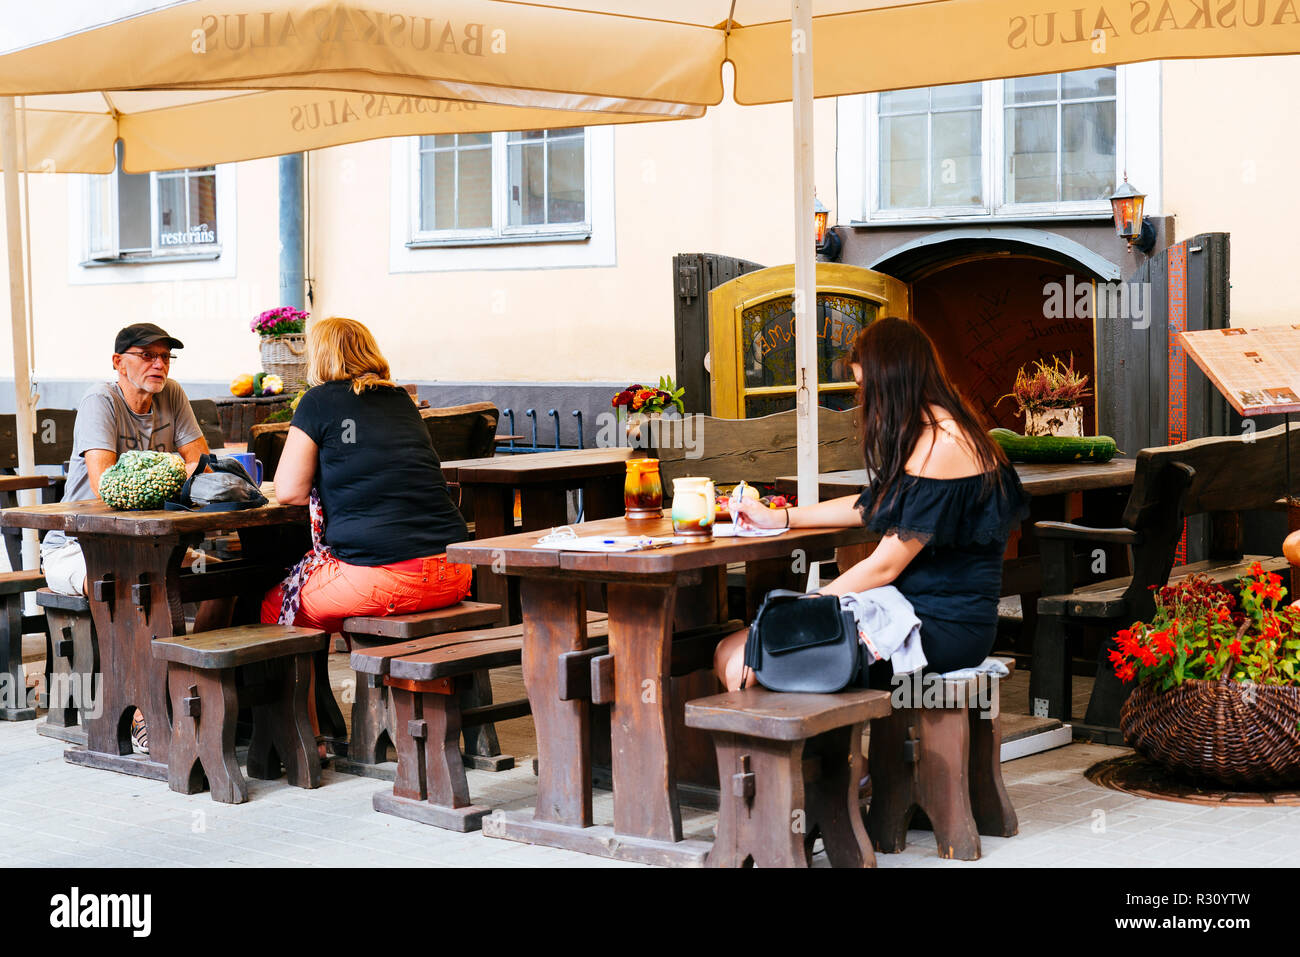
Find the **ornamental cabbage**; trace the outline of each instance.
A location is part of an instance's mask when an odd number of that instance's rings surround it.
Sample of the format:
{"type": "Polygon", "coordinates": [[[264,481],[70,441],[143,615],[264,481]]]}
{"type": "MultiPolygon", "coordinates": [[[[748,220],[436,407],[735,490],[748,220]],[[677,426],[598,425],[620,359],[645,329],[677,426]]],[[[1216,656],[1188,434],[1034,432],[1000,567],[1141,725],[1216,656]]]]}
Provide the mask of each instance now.
{"type": "Polygon", "coordinates": [[[186,479],[185,463],[181,456],[170,452],[131,450],[123,453],[111,467],[104,471],[100,479],[99,497],[110,508],[125,510],[159,509],[165,501],[180,491],[186,479]]]}

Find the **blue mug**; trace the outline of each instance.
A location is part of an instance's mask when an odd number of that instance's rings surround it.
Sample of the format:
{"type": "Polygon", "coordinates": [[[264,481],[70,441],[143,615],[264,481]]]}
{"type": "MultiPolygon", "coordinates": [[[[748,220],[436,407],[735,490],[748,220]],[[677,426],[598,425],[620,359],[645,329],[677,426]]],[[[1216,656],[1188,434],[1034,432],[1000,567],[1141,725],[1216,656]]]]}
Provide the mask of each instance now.
{"type": "Polygon", "coordinates": [[[250,452],[244,452],[242,453],[229,453],[226,457],[233,459],[239,462],[250,475],[254,477],[255,482],[260,488],[263,478],[263,466],[260,460],[256,458],[254,454],[250,452]]]}

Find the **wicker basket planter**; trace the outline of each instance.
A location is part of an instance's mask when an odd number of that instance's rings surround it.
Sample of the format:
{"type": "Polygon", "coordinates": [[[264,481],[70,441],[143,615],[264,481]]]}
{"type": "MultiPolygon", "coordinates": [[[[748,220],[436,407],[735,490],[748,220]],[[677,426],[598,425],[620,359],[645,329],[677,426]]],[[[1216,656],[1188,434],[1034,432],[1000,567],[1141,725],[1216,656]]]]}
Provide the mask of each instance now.
{"type": "Polygon", "coordinates": [[[263,336],[260,340],[262,367],[265,372],[279,376],[283,383],[285,392],[290,394],[307,388],[307,369],[306,338],[305,334],[288,334],[275,336],[263,336]]]}
{"type": "Polygon", "coordinates": [[[1238,787],[1274,787],[1300,784],[1300,687],[1244,684],[1225,679],[1220,681],[1188,680],[1161,693],[1148,681],[1135,689],[1121,709],[1120,726],[1127,740],[1140,754],[1166,767],[1238,787]]]}

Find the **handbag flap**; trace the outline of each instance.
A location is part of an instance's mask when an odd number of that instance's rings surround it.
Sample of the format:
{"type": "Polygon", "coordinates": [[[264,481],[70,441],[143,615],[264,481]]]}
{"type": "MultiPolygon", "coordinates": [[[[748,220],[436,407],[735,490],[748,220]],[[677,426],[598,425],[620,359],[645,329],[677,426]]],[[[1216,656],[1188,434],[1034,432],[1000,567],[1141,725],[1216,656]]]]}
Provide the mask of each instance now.
{"type": "Polygon", "coordinates": [[[805,596],[794,600],[771,603],[765,610],[761,618],[762,650],[768,654],[779,655],[800,649],[840,641],[843,636],[840,600],[834,595],[805,596]]]}

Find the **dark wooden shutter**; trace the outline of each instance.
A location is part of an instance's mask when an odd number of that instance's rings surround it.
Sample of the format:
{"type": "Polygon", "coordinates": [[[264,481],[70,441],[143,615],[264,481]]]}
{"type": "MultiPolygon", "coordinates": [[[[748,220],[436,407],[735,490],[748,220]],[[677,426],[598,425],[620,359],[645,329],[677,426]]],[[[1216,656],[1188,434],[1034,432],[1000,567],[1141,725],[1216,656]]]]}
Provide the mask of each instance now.
{"type": "MultiPolygon", "coordinates": [[[[1178,331],[1228,327],[1229,323],[1229,233],[1203,233],[1159,251],[1123,281],[1149,291],[1149,326],[1140,330],[1130,317],[1101,317],[1097,320],[1099,432],[1113,436],[1123,453],[1134,456],[1141,449],[1212,435],[1233,434],[1227,403],[1172,339],[1178,331]]],[[[1198,561],[1206,558],[1206,519],[1202,516],[1189,522],[1185,561],[1198,561]]]]}
{"type": "Polygon", "coordinates": [[[708,294],[712,289],[738,276],[764,267],[760,264],[741,259],[713,254],[677,254],[673,259],[675,342],[676,361],[675,378],[677,385],[686,389],[684,400],[688,412],[711,413],[710,380],[702,362],[709,349],[708,294]]]}

